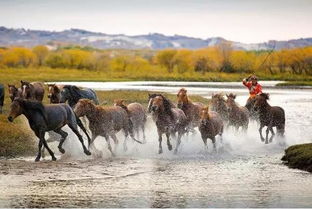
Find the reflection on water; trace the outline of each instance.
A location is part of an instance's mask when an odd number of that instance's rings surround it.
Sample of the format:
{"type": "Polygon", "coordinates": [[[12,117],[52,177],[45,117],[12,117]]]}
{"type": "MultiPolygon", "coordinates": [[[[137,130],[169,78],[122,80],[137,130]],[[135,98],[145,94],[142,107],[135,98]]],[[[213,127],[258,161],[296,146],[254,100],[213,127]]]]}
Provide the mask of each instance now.
{"type": "MultiPolygon", "coordinates": [[[[81,146],[73,135],[63,144],[68,153],[57,162],[45,161],[33,164],[32,159],[8,160],[0,160],[0,207],[312,207],[312,175],[306,172],[288,168],[280,162],[285,147],[279,145],[279,139],[268,145],[263,144],[259,139],[256,123],[251,125],[246,135],[227,130],[224,135],[223,143],[217,141],[218,152],[213,152],[211,142],[209,142],[209,151],[205,152],[201,139],[198,133],[183,139],[179,153],[175,155],[164,148],[163,155],[157,155],[157,136],[155,126],[150,120],[148,126],[147,144],[143,145],[129,142],[129,151],[124,153],[121,146],[117,148],[117,157],[111,159],[104,139],[100,138],[96,139],[96,146],[103,151],[103,158],[87,157],[82,154],[81,146]]],[[[305,94],[294,94],[290,93],[300,90],[277,90],[283,93],[273,92],[270,102],[275,105],[279,105],[285,108],[286,114],[286,144],[292,144],[306,142],[311,142],[312,129],[310,129],[312,112],[311,104],[312,100],[312,90],[304,90],[305,94]]],[[[238,102],[243,104],[247,96],[238,96],[238,102]]],[[[173,91],[175,87],[168,87],[168,91],[173,91]]],[[[204,93],[195,89],[194,93],[204,93]]],[[[237,91],[233,88],[228,90],[237,91]]],[[[210,92],[204,95],[209,96],[210,92]]]]}

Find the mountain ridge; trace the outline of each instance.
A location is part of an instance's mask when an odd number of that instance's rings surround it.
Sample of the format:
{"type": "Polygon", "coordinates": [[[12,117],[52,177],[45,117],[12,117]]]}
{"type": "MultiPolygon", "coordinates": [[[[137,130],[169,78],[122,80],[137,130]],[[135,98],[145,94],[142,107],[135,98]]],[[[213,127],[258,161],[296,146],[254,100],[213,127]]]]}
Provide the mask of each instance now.
{"type": "Polygon", "coordinates": [[[257,43],[244,43],[227,40],[221,37],[213,37],[205,39],[181,35],[176,34],[172,36],[166,35],[159,33],[153,33],[137,35],[113,34],[108,34],[100,32],[94,32],[82,29],[73,28],[61,31],[35,30],[20,28],[17,29],[0,26],[0,46],[4,47],[13,46],[17,46],[32,47],[36,45],[49,45],[53,47],[61,45],[75,45],[88,46],[101,49],[115,48],[126,49],[154,49],[177,48],[198,49],[217,45],[225,41],[231,42],[234,49],[249,50],[263,50],[295,48],[298,47],[312,46],[312,38],[303,38],[279,41],[277,40],[271,40],[267,42],[257,43]]]}

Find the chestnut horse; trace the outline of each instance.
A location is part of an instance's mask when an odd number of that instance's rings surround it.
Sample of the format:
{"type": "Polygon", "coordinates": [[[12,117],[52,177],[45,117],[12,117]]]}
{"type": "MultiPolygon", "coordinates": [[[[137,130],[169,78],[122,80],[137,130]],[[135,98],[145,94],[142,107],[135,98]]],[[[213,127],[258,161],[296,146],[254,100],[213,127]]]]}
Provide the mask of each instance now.
{"type": "Polygon", "coordinates": [[[26,99],[30,99],[40,101],[42,101],[44,97],[44,92],[45,92],[44,88],[44,84],[40,82],[35,82],[29,83],[31,82],[21,80],[21,86],[22,92],[21,94],[22,98],[26,99]]]}
{"type": "Polygon", "coordinates": [[[237,131],[241,126],[244,131],[247,131],[249,122],[249,112],[247,108],[243,106],[239,106],[235,101],[236,95],[231,93],[230,94],[225,96],[227,96],[227,99],[226,104],[228,109],[229,123],[228,125],[230,126],[234,126],[236,129],[237,131]]]}
{"type": "Polygon", "coordinates": [[[219,114],[216,112],[210,111],[209,113],[209,108],[207,107],[205,107],[201,109],[200,117],[201,115],[200,122],[199,131],[200,131],[202,139],[204,143],[206,148],[208,148],[207,145],[207,140],[209,137],[212,141],[214,149],[216,149],[215,138],[218,135],[220,135],[222,141],[222,136],[224,127],[223,126],[223,122],[219,114]]]}
{"type": "Polygon", "coordinates": [[[91,131],[92,135],[91,144],[95,149],[93,142],[97,136],[103,136],[107,140],[108,148],[112,155],[114,156],[110,143],[109,136],[113,139],[116,145],[118,141],[115,134],[123,129],[125,138],[124,143],[124,149],[126,152],[127,148],[126,142],[129,134],[129,132],[132,139],[137,142],[141,144],[143,143],[134,138],[133,131],[131,127],[131,122],[126,111],[122,108],[118,106],[106,107],[99,106],[94,104],[91,100],[87,99],[80,99],[75,106],[74,111],[78,117],[86,116],[89,121],[89,127],[91,131]]]}
{"type": "Polygon", "coordinates": [[[171,101],[166,98],[162,95],[151,98],[151,96],[148,109],[152,112],[154,122],[156,123],[159,139],[159,154],[163,153],[162,146],[162,135],[166,133],[168,150],[172,150],[172,146],[170,142],[170,135],[174,135],[177,131],[178,134],[177,143],[174,153],[176,154],[179,146],[181,142],[181,138],[186,131],[187,119],[183,111],[180,109],[173,107],[171,101]]]}
{"type": "Polygon", "coordinates": [[[51,156],[53,161],[57,160],[56,159],[53,152],[49,148],[45,139],[45,133],[48,131],[53,131],[57,133],[62,136],[62,138],[58,146],[60,153],[66,153],[62,146],[68,134],[64,131],[60,129],[67,124],[76,135],[81,143],[85,154],[88,155],[92,155],[85,146],[83,142],[83,139],[78,130],[76,117],[72,109],[68,105],[64,104],[56,104],[44,105],[40,102],[32,100],[28,100],[21,98],[15,98],[11,104],[10,111],[8,119],[11,123],[17,117],[22,114],[27,118],[30,126],[33,131],[39,139],[38,149],[38,153],[35,161],[39,161],[41,157],[41,153],[42,145],[46,148],[51,156]]]}
{"type": "Polygon", "coordinates": [[[8,84],[8,88],[9,96],[11,100],[12,103],[14,99],[17,98],[21,97],[22,95],[22,89],[20,88],[18,88],[14,85],[8,84]]]}
{"type": "Polygon", "coordinates": [[[197,102],[193,103],[188,97],[187,94],[187,90],[183,88],[181,88],[178,93],[177,95],[178,103],[178,108],[182,109],[186,116],[187,117],[188,129],[193,130],[194,130],[194,128],[199,126],[200,118],[200,112],[204,105],[203,103],[197,102]]]}
{"type": "Polygon", "coordinates": [[[222,119],[223,121],[227,123],[229,119],[228,110],[226,104],[226,102],[222,94],[220,93],[218,94],[213,94],[211,100],[210,106],[210,110],[218,113],[222,119]]]}
{"type": "Polygon", "coordinates": [[[47,95],[50,100],[50,102],[51,104],[56,103],[60,103],[60,93],[64,86],[64,85],[48,84],[48,95],[47,95]]]}
{"type": "Polygon", "coordinates": [[[265,93],[261,93],[261,94],[256,96],[254,105],[254,109],[259,113],[260,126],[259,131],[262,142],[263,140],[267,144],[272,141],[275,134],[273,128],[274,127],[276,127],[278,136],[284,136],[285,128],[285,114],[284,109],[278,106],[271,106],[267,101],[269,98],[269,94],[265,93]],[[266,134],[266,138],[264,139],[262,135],[262,130],[264,126],[267,126],[266,134]],[[272,134],[268,142],[268,137],[270,130],[272,134]]]}
{"type": "Polygon", "coordinates": [[[131,103],[127,105],[126,105],[124,100],[120,99],[119,100],[115,100],[114,103],[115,106],[119,106],[123,108],[127,111],[129,118],[131,121],[133,125],[133,130],[136,131],[136,136],[139,140],[139,129],[143,130],[142,131],[143,137],[143,143],[147,142],[146,141],[145,130],[145,124],[147,119],[146,114],[146,112],[144,108],[141,104],[137,103],[131,103]]]}

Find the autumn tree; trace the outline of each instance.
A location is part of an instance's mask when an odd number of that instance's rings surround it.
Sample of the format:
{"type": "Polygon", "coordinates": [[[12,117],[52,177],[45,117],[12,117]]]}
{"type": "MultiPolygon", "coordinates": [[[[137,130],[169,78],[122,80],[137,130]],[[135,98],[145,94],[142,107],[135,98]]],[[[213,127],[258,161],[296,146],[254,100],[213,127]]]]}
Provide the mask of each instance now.
{"type": "Polygon", "coordinates": [[[172,73],[175,65],[175,60],[174,58],[177,52],[177,50],[171,49],[165,49],[167,50],[162,50],[157,53],[156,56],[157,63],[166,68],[169,73],[172,73]]]}
{"type": "Polygon", "coordinates": [[[44,62],[44,60],[47,56],[49,52],[49,50],[46,46],[42,45],[39,45],[35,47],[32,50],[33,52],[36,56],[37,62],[39,66],[42,66],[44,62]]]}
{"type": "Polygon", "coordinates": [[[221,60],[221,65],[220,70],[221,72],[225,72],[230,73],[234,71],[231,63],[230,60],[231,55],[233,50],[232,45],[232,43],[228,41],[222,41],[217,47],[218,51],[222,61],[221,60]]]}

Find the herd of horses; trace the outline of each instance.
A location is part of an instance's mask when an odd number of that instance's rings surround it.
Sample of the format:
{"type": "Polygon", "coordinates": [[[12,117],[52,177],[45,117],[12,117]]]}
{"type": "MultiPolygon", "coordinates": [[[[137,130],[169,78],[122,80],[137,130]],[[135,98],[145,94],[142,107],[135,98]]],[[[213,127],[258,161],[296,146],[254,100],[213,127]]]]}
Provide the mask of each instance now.
{"type": "Polygon", "coordinates": [[[94,141],[99,135],[105,138],[110,152],[114,156],[115,154],[110,143],[111,137],[116,145],[120,142],[115,134],[122,130],[124,134],[123,149],[127,152],[127,140],[129,136],[134,141],[140,144],[146,143],[145,126],[147,119],[147,114],[151,114],[153,120],[157,128],[159,147],[158,152],[162,154],[162,137],[166,135],[168,151],[173,149],[171,142],[172,137],[177,140],[174,153],[177,153],[183,136],[190,133],[194,133],[197,127],[207,150],[208,137],[212,142],[215,150],[216,146],[215,140],[218,135],[221,141],[225,129],[232,126],[238,131],[247,131],[250,120],[256,120],[260,125],[259,131],[261,140],[267,144],[272,141],[275,134],[272,127],[276,127],[278,135],[283,136],[285,128],[285,111],[280,107],[271,106],[268,102],[269,94],[263,93],[249,100],[247,106],[240,106],[235,102],[236,96],[232,93],[228,95],[216,94],[212,95],[209,106],[199,102],[192,102],[187,95],[187,89],[181,88],[177,94],[177,103],[171,101],[162,94],[149,94],[147,108],[138,103],[126,104],[123,99],[115,100],[113,106],[100,106],[96,93],[92,89],[82,88],[72,85],[64,85],[48,84],[48,97],[51,104],[42,104],[45,92],[43,83],[21,81],[21,86],[7,85],[11,102],[8,120],[12,122],[18,116],[23,114],[28,119],[30,127],[39,139],[37,156],[35,161],[40,161],[45,147],[54,161],[56,159],[45,138],[45,132],[53,132],[61,136],[58,147],[60,153],[66,153],[62,146],[68,135],[62,128],[66,125],[73,131],[78,138],[86,155],[91,155],[90,148],[95,150],[94,141]],[[78,126],[88,138],[88,149],[85,145],[83,138],[79,131],[78,126]],[[266,138],[262,134],[262,128],[267,125],[266,138]],[[142,141],[138,140],[142,132],[142,141]]]}

